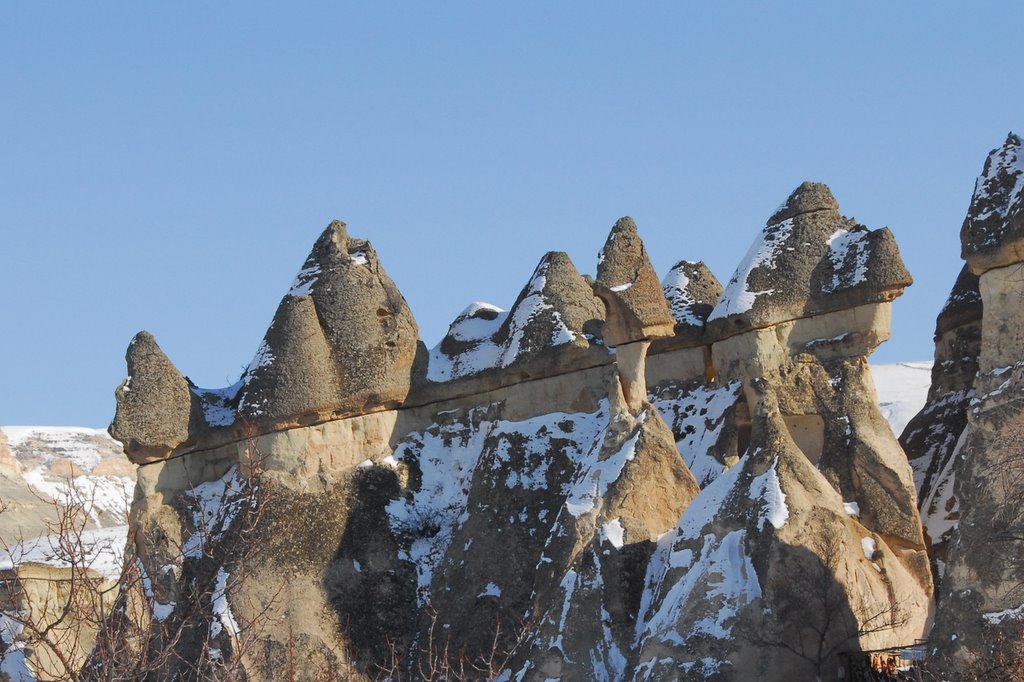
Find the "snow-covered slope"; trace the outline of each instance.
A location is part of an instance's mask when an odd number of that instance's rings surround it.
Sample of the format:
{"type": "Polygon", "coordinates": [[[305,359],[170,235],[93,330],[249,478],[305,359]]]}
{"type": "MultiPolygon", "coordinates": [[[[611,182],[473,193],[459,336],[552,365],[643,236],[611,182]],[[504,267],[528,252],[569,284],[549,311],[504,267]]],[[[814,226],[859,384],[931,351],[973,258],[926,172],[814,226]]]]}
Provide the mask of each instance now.
{"type": "Polygon", "coordinates": [[[123,528],[135,485],[135,467],[125,458],[120,445],[102,430],[81,427],[3,426],[0,430],[0,499],[5,503],[0,515],[0,545],[11,548],[27,539],[50,534],[55,520],[55,503],[80,502],[88,516],[83,527],[89,530],[123,528]]]}
{"type": "Polygon", "coordinates": [[[876,387],[881,411],[889,423],[895,435],[899,437],[907,424],[924,406],[931,381],[932,361],[914,361],[870,366],[876,387]]]}

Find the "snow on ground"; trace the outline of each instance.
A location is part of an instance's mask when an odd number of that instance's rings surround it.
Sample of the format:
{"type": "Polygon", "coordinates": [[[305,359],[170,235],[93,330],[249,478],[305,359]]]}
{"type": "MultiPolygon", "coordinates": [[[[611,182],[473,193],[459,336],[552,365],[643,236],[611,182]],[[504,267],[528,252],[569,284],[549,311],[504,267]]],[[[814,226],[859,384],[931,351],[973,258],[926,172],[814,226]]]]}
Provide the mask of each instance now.
{"type": "Polygon", "coordinates": [[[120,574],[123,555],[128,532],[127,525],[108,528],[71,532],[64,537],[56,536],[45,536],[28,540],[9,548],[0,549],[0,570],[7,570],[24,563],[40,563],[55,567],[66,568],[76,565],[90,568],[113,580],[120,574]]]}
{"type": "Polygon", "coordinates": [[[930,385],[932,361],[913,361],[870,366],[876,387],[881,411],[897,437],[901,434],[907,424],[924,406],[930,385]]]}

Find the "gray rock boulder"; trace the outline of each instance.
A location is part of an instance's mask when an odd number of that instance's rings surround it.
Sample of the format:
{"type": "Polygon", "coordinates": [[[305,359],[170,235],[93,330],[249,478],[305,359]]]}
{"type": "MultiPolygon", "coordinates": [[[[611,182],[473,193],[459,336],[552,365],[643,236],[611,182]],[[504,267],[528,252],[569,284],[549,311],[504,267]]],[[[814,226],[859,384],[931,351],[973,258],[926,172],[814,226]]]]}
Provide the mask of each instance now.
{"type": "Polygon", "coordinates": [[[675,324],[663,291],[632,217],[623,217],[614,225],[600,254],[594,292],[605,304],[608,318],[614,317],[616,321],[605,325],[604,335],[605,343],[611,347],[632,342],[672,336],[675,324]]]}
{"type": "Polygon", "coordinates": [[[115,392],[117,410],[109,429],[110,435],[123,444],[125,453],[133,463],[140,464],[164,458],[193,439],[195,429],[192,418],[195,402],[189,383],[162,351],[150,333],[142,331],[135,336],[129,345],[126,354],[128,377],[115,392]]]}
{"type": "Polygon", "coordinates": [[[784,205],[770,219],[725,288],[725,292],[708,319],[709,333],[715,338],[722,338],[751,329],[762,328],[787,321],[893,299],[913,282],[903,264],[893,237],[888,229],[871,230],[838,213],[838,204],[824,184],[805,182],[792,193],[784,205]]]}
{"type": "Polygon", "coordinates": [[[1005,266],[1024,260],[1024,151],[1021,138],[1011,132],[1002,146],[990,152],[981,175],[977,181],[968,212],[961,229],[962,256],[976,275],[992,268],[1005,266]]]}
{"type": "Polygon", "coordinates": [[[370,242],[349,238],[344,223],[333,221],[317,241],[288,293],[284,297],[260,348],[245,374],[239,397],[239,415],[262,430],[312,423],[399,406],[408,394],[418,346],[418,328],[403,296],[383,269],[370,242]]]}

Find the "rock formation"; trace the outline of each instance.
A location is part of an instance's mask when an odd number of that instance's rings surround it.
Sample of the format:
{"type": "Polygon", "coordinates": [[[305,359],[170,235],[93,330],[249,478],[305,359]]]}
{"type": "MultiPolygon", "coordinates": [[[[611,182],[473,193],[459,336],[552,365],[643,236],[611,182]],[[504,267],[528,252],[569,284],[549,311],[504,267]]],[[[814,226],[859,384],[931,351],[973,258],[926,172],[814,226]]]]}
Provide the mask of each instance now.
{"type": "Polygon", "coordinates": [[[129,390],[120,389],[113,433],[126,437],[127,454],[140,463],[132,519],[153,650],[176,652],[159,673],[191,680],[239,665],[250,680],[274,680],[289,668],[300,679],[424,674],[463,664],[504,679],[789,679],[837,668],[839,651],[910,643],[925,632],[933,590],[911,468],[878,409],[866,357],[889,336],[889,302],[911,283],[889,230],[870,230],[842,216],[827,186],[805,182],[768,222],[724,290],[703,264],[680,261],[660,284],[633,220],[619,219],[601,251],[593,286],[562,252],[545,255],[509,311],[479,301],[466,308],[432,351],[417,339],[415,321],[367,242],[349,238],[341,222],[327,227],[282,303],[256,357],[238,383],[225,389],[197,389],[174,369],[147,335],[129,355],[129,390]],[[811,646],[816,629],[825,649],[796,656],[782,642],[811,646]],[[218,651],[198,661],[189,651],[218,651]]]}
{"type": "Polygon", "coordinates": [[[946,304],[938,316],[935,333],[935,357],[932,369],[931,384],[925,406],[907,425],[900,437],[900,442],[913,468],[922,519],[929,537],[933,567],[938,583],[944,571],[950,536],[959,519],[960,505],[954,493],[958,457],[962,448],[969,406],[974,398],[974,383],[981,347],[982,303],[978,287],[978,278],[965,266],[956,280],[946,304]]]}
{"type": "MultiPolygon", "coordinates": [[[[957,676],[992,667],[993,653],[998,653],[1001,664],[1020,666],[1019,642],[1024,612],[1020,592],[1024,527],[1024,481],[1019,474],[1024,456],[1024,333],[1021,312],[1024,223],[1024,151],[1021,139],[1011,134],[1001,148],[991,151],[976,185],[961,232],[962,254],[971,273],[976,276],[981,301],[980,344],[973,329],[963,357],[952,358],[954,370],[964,377],[976,368],[973,384],[974,395],[966,410],[967,425],[949,459],[947,478],[955,478],[953,492],[960,516],[946,543],[946,566],[936,623],[931,639],[936,653],[945,657],[946,673],[957,676]]],[[[965,324],[977,324],[975,311],[965,324]]]]}
{"type": "Polygon", "coordinates": [[[824,185],[804,183],[771,219],[736,271],[709,320],[715,382],[735,388],[740,460],[715,478],[689,506],[674,533],[664,538],[648,569],[641,624],[637,630],[639,679],[703,679],[717,675],[727,678],[804,679],[836,669],[835,651],[843,647],[875,648],[885,642],[910,641],[924,633],[931,594],[931,582],[910,468],[894,437],[875,406],[874,387],[864,358],[888,336],[889,302],[910,281],[886,230],[870,231],[838,215],[838,205],[824,185]],[[801,318],[801,309],[818,312],[801,318]],[[789,243],[804,245],[798,253],[789,243]]]}

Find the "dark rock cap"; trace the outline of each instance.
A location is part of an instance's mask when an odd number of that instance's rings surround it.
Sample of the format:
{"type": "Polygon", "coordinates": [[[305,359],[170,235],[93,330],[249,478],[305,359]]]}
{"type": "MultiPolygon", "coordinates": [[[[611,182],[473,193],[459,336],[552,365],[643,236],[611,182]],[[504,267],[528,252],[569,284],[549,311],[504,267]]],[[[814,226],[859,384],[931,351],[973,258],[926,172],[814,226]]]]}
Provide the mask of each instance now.
{"type": "Polygon", "coordinates": [[[604,337],[606,344],[613,347],[625,343],[671,336],[675,322],[669,310],[667,301],[633,219],[627,216],[618,220],[612,229],[600,254],[594,292],[604,303],[606,308],[604,337]]]}
{"type": "Polygon", "coordinates": [[[1024,261],[1024,150],[1021,138],[1011,132],[1001,147],[991,151],[986,160],[983,171],[977,180],[968,212],[961,229],[962,255],[974,273],[980,274],[989,269],[1024,261]]]}
{"type": "Polygon", "coordinates": [[[936,337],[961,325],[982,321],[983,304],[979,289],[979,277],[970,271],[969,267],[965,265],[959,274],[944,306],[938,316],[936,324],[936,337]]]}
{"type": "Polygon", "coordinates": [[[681,260],[674,265],[662,281],[662,286],[672,314],[675,320],[678,334],[681,326],[692,326],[703,328],[704,323],[723,293],[723,286],[704,263],[681,260]]]}
{"type": "Polygon", "coordinates": [[[756,239],[727,285],[721,298],[708,319],[709,332],[713,338],[722,338],[754,328],[763,328],[787,321],[893,299],[912,283],[891,232],[886,228],[872,230],[840,215],[834,198],[825,184],[805,182],[792,193],[782,209],[776,212],[756,239]]]}
{"type": "Polygon", "coordinates": [[[314,422],[398,406],[408,393],[418,340],[418,328],[405,300],[379,262],[370,242],[349,238],[344,222],[332,221],[318,239],[288,293],[284,297],[258,352],[247,370],[239,398],[239,415],[263,429],[314,422]]]}
{"type": "Polygon", "coordinates": [[[768,220],[769,224],[778,223],[802,214],[823,210],[834,211],[839,210],[839,205],[827,185],[815,182],[805,181],[792,192],[787,199],[768,220]]]}
{"type": "Polygon", "coordinates": [[[126,354],[128,377],[118,388],[115,394],[118,409],[108,430],[111,436],[122,443],[125,453],[132,462],[140,464],[165,458],[173,451],[189,441],[194,399],[187,381],[168,358],[149,332],[142,331],[135,336],[129,345],[126,354]]]}

